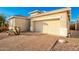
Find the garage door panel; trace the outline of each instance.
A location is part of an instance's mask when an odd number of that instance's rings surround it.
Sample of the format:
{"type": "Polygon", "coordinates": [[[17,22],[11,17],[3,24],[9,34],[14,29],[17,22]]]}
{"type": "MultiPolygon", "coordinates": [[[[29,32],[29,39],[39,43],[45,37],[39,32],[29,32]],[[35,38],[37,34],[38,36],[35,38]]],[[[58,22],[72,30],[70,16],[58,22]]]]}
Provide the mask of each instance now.
{"type": "Polygon", "coordinates": [[[35,21],[34,24],[34,31],[38,32],[42,32],[43,30],[43,25],[41,21],[35,21]]]}
{"type": "Polygon", "coordinates": [[[43,22],[47,24],[46,26],[44,23],[43,27],[43,33],[45,33],[57,35],[59,34],[60,25],[59,24],[59,20],[53,20],[51,21],[47,21],[43,22]]]}
{"type": "Polygon", "coordinates": [[[51,21],[47,22],[49,23],[49,28],[48,33],[51,34],[58,35],[59,33],[60,26],[59,25],[59,20],[55,20],[57,21],[51,21]]]}

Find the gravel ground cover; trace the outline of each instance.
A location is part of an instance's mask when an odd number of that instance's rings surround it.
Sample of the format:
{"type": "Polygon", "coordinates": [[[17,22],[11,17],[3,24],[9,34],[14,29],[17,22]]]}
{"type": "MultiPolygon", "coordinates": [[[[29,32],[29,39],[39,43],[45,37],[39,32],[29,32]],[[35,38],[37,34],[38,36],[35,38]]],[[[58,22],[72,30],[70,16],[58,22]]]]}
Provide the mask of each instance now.
{"type": "Polygon", "coordinates": [[[64,40],[68,41],[66,43],[62,43],[58,42],[54,47],[53,49],[52,47],[52,51],[79,51],[79,38],[68,38],[64,40]]]}
{"type": "Polygon", "coordinates": [[[29,32],[21,33],[21,34],[16,36],[14,35],[8,36],[8,33],[0,33],[0,51],[79,51],[79,40],[78,36],[79,38],[78,34],[79,35],[77,31],[73,32],[72,30],[71,33],[74,33],[72,37],[63,39],[64,40],[68,41],[65,43],[56,42],[60,39],[62,39],[62,38],[60,38],[56,36],[44,34],[33,32],[29,32]]]}
{"type": "MultiPolygon", "coordinates": [[[[39,33],[21,33],[21,35],[14,36],[16,35],[12,36],[9,36],[7,37],[6,36],[8,35],[4,35],[6,38],[1,39],[0,42],[0,50],[3,51],[46,51],[50,50],[53,45],[57,39],[57,37],[55,36],[47,35],[39,33]]],[[[1,34],[3,33],[0,33],[0,35],[1,34]]],[[[2,36],[3,35],[1,35],[1,36],[2,36]]]]}

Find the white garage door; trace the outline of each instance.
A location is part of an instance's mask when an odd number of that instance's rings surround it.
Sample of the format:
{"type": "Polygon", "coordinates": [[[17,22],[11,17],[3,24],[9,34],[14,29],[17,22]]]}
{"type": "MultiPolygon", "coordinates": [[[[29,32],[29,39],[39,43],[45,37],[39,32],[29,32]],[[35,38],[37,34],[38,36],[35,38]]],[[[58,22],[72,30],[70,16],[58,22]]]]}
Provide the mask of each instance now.
{"type": "Polygon", "coordinates": [[[38,32],[42,32],[43,30],[43,25],[42,21],[35,21],[34,24],[34,31],[38,32]]]}
{"type": "Polygon", "coordinates": [[[60,33],[59,34],[60,28],[60,24],[59,20],[50,20],[48,21],[38,21],[34,22],[34,31],[39,32],[45,33],[48,34],[59,35],[60,33]]]}
{"type": "Polygon", "coordinates": [[[60,28],[60,24],[59,20],[53,20],[49,21],[44,21],[43,28],[43,33],[46,33],[55,35],[59,35],[60,28]]]}

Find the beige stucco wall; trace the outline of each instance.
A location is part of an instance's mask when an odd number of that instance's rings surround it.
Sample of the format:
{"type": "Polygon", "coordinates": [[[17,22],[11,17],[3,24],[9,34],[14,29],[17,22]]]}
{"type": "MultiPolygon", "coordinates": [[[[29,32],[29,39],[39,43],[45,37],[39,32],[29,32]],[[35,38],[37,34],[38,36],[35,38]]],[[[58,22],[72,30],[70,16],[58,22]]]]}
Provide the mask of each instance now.
{"type": "Polygon", "coordinates": [[[30,27],[29,28],[30,22],[28,21],[31,21],[26,18],[18,17],[13,17],[15,18],[11,18],[9,21],[9,25],[10,23],[9,28],[12,27],[16,26],[19,27],[20,27],[21,31],[28,31],[30,27]],[[12,26],[12,25],[13,25],[14,26],[12,26]]]}
{"type": "MultiPolygon", "coordinates": [[[[68,35],[68,30],[69,30],[69,17],[68,17],[68,12],[69,10],[66,11],[66,10],[62,12],[58,12],[58,13],[50,13],[46,15],[39,16],[40,14],[38,14],[38,16],[31,17],[31,27],[30,28],[31,28],[31,31],[34,31],[34,23],[35,21],[40,21],[44,23],[46,23],[49,24],[50,26],[48,26],[48,29],[49,27],[52,27],[51,29],[48,30],[47,34],[54,34],[54,35],[58,35],[58,36],[67,36],[68,35]],[[55,27],[55,25],[58,27],[55,27]],[[53,29],[56,29],[56,30],[53,30],[53,29]],[[54,26],[52,27],[53,24],[54,26]],[[56,20],[57,18],[58,20],[56,20]],[[58,28],[56,29],[56,28],[58,28]],[[58,29],[58,30],[57,30],[58,29]]],[[[43,29],[42,33],[45,33],[45,32],[47,29],[44,28],[44,25],[42,29],[43,29]]],[[[60,10],[61,11],[61,10],[60,10]]],[[[53,11],[52,11],[53,12],[53,11]]]]}
{"type": "Polygon", "coordinates": [[[13,29],[13,28],[15,25],[15,18],[11,19],[9,21],[9,29],[13,29]]]}
{"type": "Polygon", "coordinates": [[[29,30],[29,20],[18,18],[16,19],[14,20],[16,20],[15,23],[16,26],[20,27],[21,31],[25,31],[29,30]]]}

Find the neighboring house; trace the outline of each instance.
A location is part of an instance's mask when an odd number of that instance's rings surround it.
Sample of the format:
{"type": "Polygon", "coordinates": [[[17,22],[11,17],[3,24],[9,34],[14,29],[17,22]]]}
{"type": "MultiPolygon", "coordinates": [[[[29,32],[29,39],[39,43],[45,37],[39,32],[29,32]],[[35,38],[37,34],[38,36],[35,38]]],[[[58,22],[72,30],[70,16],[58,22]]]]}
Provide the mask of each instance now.
{"type": "Polygon", "coordinates": [[[79,30],[79,18],[78,16],[77,22],[75,24],[75,30],[79,30]]]}
{"type": "Polygon", "coordinates": [[[14,29],[12,28],[16,26],[21,28],[19,29],[22,31],[28,31],[30,27],[30,19],[29,21],[28,17],[20,16],[13,16],[9,18],[9,29],[14,29]]]}
{"type": "Polygon", "coordinates": [[[54,35],[60,36],[64,36],[64,37],[68,36],[69,30],[70,14],[70,8],[65,8],[57,10],[53,11],[45,12],[44,13],[36,10],[37,11],[34,11],[30,12],[31,21],[31,25],[30,30],[36,32],[44,33],[54,35]]]}

